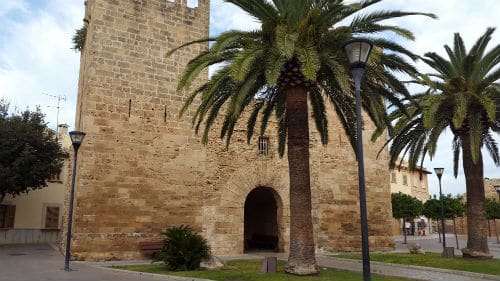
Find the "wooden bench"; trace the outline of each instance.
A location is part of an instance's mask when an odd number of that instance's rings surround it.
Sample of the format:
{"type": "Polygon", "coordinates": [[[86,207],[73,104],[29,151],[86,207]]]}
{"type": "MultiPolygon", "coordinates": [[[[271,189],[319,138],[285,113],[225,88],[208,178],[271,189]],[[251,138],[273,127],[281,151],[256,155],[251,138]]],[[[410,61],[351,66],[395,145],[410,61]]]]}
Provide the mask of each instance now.
{"type": "Polygon", "coordinates": [[[145,242],[139,242],[138,247],[139,247],[139,251],[145,256],[150,257],[154,257],[154,255],[158,252],[162,250],[163,246],[163,242],[161,241],[149,241],[145,242]]]}

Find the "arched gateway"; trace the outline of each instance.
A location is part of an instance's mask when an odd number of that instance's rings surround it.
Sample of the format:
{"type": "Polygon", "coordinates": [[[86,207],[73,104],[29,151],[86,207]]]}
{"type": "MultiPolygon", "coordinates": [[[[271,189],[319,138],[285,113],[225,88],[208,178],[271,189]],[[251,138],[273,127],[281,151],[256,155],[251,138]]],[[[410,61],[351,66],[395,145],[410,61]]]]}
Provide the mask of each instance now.
{"type": "Polygon", "coordinates": [[[244,206],[244,251],[261,250],[266,250],[279,251],[283,250],[282,247],[280,231],[280,227],[282,219],[282,203],[279,194],[271,188],[265,187],[257,187],[250,192],[246,198],[244,206]]]}

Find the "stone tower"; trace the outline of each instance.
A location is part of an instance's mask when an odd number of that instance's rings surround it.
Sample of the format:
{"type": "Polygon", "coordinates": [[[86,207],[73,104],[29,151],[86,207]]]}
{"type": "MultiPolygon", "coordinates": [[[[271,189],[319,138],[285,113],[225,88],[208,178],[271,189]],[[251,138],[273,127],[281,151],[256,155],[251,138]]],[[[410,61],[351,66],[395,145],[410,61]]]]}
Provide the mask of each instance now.
{"type": "MultiPolygon", "coordinates": [[[[278,157],[276,131],[271,124],[268,128],[268,136],[256,137],[247,146],[244,121],[235,132],[229,147],[218,139],[218,130],[214,127],[208,146],[202,146],[191,126],[191,113],[180,119],[177,114],[186,96],[176,90],[177,79],[189,59],[208,48],[207,44],[193,45],[165,58],[170,49],[183,43],[208,36],[209,14],[209,0],[198,0],[196,7],[189,7],[184,0],[88,0],[85,5],[88,30],[85,46],[82,53],[76,122],[77,129],[88,133],[79,151],[74,217],[72,253],[77,259],[139,259],[138,242],[158,239],[159,232],[168,227],[186,224],[201,232],[209,242],[215,254],[237,254],[252,248],[271,248],[286,252],[289,244],[288,162],[278,157]]],[[[361,246],[357,184],[357,168],[354,154],[335,114],[330,114],[330,142],[327,147],[320,144],[318,134],[311,129],[311,182],[313,197],[313,217],[317,250],[359,250],[361,246]]],[[[393,247],[390,229],[391,217],[389,179],[386,153],[375,157],[384,140],[374,144],[366,142],[366,176],[371,248],[378,250],[387,250],[393,247]]],[[[367,123],[368,132],[373,127],[367,123]]]]}
{"type": "Polygon", "coordinates": [[[179,119],[178,113],[184,99],[183,94],[176,91],[177,78],[190,58],[207,49],[209,44],[187,47],[166,60],[165,54],[172,48],[191,40],[208,37],[209,0],[198,0],[198,7],[189,8],[184,0],[87,0],[85,18],[88,22],[86,42],[82,53],[76,122],[76,128],[87,133],[80,157],[75,205],[75,218],[72,251],[77,256],[97,258],[130,257],[136,252],[136,239],[145,239],[170,225],[187,224],[195,226],[201,231],[201,209],[204,195],[199,190],[204,160],[207,156],[191,128],[190,117],[179,119]]]}

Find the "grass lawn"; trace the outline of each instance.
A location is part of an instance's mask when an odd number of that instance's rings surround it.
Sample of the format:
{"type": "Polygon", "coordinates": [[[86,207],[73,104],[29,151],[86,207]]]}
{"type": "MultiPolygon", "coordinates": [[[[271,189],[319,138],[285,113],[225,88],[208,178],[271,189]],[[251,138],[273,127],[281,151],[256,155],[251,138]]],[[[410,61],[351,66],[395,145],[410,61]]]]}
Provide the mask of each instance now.
{"type": "MultiPolygon", "coordinates": [[[[471,260],[460,257],[456,257],[453,259],[447,259],[441,258],[440,254],[436,253],[427,253],[424,255],[415,255],[403,253],[370,253],[370,260],[375,261],[390,263],[412,265],[449,269],[473,272],[496,275],[500,275],[500,259],[496,259],[480,261],[471,260]]],[[[335,256],[341,258],[356,259],[361,260],[361,254],[342,254],[335,256]]]]}
{"type": "MultiPolygon", "coordinates": [[[[231,269],[208,271],[208,270],[176,272],[166,270],[164,265],[123,266],[116,266],[112,268],[153,273],[198,278],[226,281],[328,281],[336,280],[349,281],[357,281],[362,280],[362,274],[326,269],[322,269],[320,274],[317,276],[299,277],[286,274],[282,271],[286,263],[279,260],[277,273],[269,274],[260,273],[260,269],[262,260],[235,260],[226,262],[228,266],[236,267],[236,269],[231,269]]],[[[378,276],[372,276],[372,280],[377,281],[408,281],[408,279],[378,276]]]]}

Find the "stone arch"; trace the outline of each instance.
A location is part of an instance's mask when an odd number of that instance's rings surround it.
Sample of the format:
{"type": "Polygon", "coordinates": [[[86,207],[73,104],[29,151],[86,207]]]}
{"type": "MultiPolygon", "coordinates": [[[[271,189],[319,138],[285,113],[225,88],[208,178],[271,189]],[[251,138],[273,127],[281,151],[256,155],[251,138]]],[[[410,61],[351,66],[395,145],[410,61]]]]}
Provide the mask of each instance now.
{"type": "Polygon", "coordinates": [[[279,250],[285,250],[289,243],[289,202],[287,168],[274,162],[268,161],[253,162],[250,167],[242,167],[233,172],[228,180],[220,188],[220,195],[215,206],[206,206],[204,212],[204,234],[210,238],[213,252],[217,254],[231,254],[244,252],[244,209],[245,201],[249,193],[256,188],[261,187],[265,187],[273,190],[277,198],[280,198],[279,223],[279,250]]]}
{"type": "Polygon", "coordinates": [[[281,242],[283,239],[280,229],[282,222],[283,204],[280,196],[274,189],[260,186],[255,188],[247,195],[244,206],[244,251],[261,250],[283,251],[281,242]]]}
{"type": "Polygon", "coordinates": [[[288,182],[287,171],[273,163],[261,162],[263,163],[252,163],[252,167],[243,167],[234,172],[224,186],[222,192],[220,199],[220,206],[235,207],[240,206],[242,207],[248,193],[257,187],[269,187],[275,190],[280,196],[284,202],[288,202],[288,182]]]}

